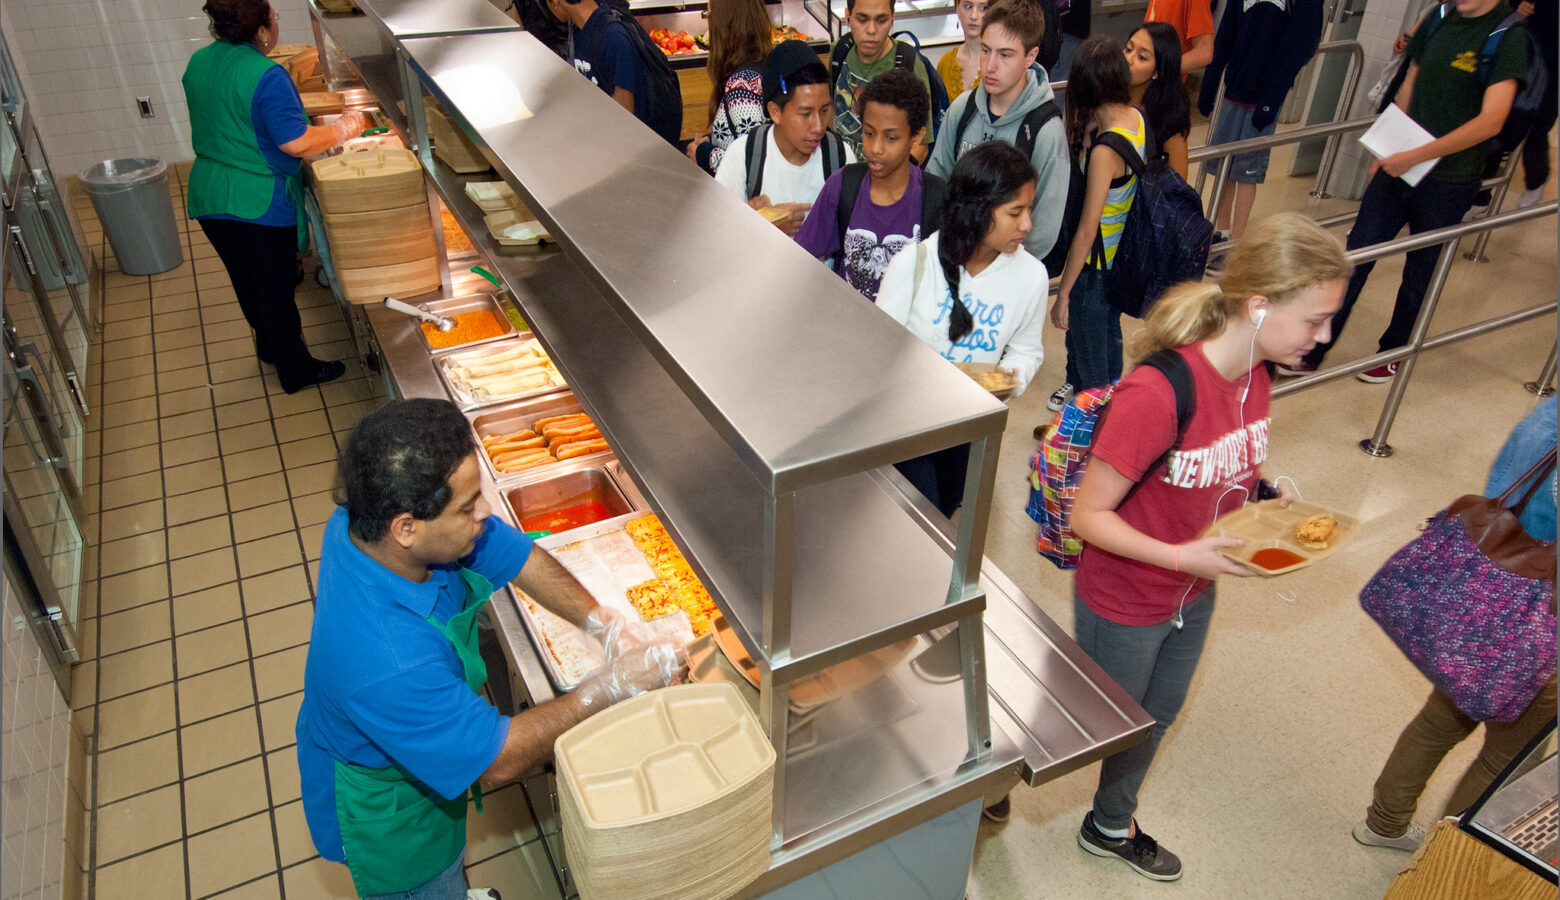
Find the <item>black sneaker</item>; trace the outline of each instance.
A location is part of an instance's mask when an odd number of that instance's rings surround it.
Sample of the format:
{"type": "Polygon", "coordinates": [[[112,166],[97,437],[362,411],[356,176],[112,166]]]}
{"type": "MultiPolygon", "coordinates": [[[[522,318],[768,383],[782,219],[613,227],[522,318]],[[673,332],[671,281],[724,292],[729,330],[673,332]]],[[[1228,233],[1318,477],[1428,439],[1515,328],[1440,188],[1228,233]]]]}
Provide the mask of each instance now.
{"type": "Polygon", "coordinates": [[[316,368],[311,378],[305,382],[289,387],[284,385],[285,393],[292,394],[309,387],[330,382],[344,375],[347,367],[340,361],[316,361],[316,368]]]}
{"type": "Polygon", "coordinates": [[[1010,817],[1011,807],[1010,797],[1005,795],[1002,799],[984,808],[982,813],[983,817],[992,822],[1000,824],[1007,821],[1010,817]]]}
{"type": "Polygon", "coordinates": [[[1139,828],[1136,835],[1130,838],[1116,839],[1106,836],[1095,827],[1091,810],[1085,817],[1077,838],[1080,847],[1090,853],[1105,858],[1118,857],[1141,875],[1156,881],[1175,881],[1182,875],[1181,861],[1171,852],[1159,846],[1156,841],[1139,828]]]}

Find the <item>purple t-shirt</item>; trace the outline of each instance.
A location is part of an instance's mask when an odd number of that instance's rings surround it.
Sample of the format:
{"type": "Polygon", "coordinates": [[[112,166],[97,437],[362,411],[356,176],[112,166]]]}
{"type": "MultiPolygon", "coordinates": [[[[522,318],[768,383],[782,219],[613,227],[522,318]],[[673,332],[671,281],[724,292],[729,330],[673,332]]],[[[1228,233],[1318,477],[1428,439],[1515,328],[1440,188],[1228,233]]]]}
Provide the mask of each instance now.
{"type": "MultiPolygon", "coordinates": [[[[874,204],[870,198],[871,177],[863,178],[844,240],[843,264],[837,273],[855,289],[874,302],[883,273],[892,257],[902,249],[919,241],[922,191],[920,167],[911,163],[909,182],[901,199],[888,207],[874,204]]],[[[837,216],[843,173],[843,168],[829,177],[795,238],[802,247],[819,259],[833,259],[840,250],[837,216]]]]}

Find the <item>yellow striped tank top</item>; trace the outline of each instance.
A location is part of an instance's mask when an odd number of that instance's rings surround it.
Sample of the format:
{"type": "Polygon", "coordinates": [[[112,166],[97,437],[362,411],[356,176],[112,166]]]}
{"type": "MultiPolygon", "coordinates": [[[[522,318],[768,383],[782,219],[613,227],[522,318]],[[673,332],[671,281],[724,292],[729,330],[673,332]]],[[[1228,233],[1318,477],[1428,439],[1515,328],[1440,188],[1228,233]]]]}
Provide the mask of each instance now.
{"type": "MultiPolygon", "coordinates": [[[[1107,193],[1100,224],[1105,255],[1105,268],[1111,268],[1129,210],[1136,192],[1137,179],[1129,170],[1126,176],[1113,181],[1107,193]]],[[[1133,110],[1139,121],[1136,130],[1118,128],[1109,129],[1130,141],[1141,159],[1145,157],[1146,131],[1141,114],[1133,110]]]]}

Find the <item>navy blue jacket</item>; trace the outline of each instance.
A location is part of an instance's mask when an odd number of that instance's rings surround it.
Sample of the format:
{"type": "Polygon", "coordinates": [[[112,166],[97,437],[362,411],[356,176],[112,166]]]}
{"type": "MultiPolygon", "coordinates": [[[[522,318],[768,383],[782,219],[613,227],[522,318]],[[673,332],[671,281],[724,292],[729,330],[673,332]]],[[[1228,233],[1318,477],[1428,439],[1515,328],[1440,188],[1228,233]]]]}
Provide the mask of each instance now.
{"type": "Polygon", "coordinates": [[[1253,124],[1260,128],[1274,121],[1299,72],[1315,54],[1323,28],[1322,0],[1231,0],[1221,19],[1215,36],[1213,59],[1205,70],[1198,108],[1205,115],[1211,115],[1221,76],[1224,82],[1225,98],[1236,104],[1254,107],[1253,124]]]}

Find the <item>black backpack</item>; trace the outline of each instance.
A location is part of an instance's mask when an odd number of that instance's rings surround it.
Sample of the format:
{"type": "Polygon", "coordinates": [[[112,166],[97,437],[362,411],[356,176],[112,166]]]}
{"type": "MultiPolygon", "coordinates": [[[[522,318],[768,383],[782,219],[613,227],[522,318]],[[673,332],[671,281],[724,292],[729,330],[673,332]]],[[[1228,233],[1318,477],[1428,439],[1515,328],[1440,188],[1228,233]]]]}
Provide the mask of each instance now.
{"type": "MultiPolygon", "coordinates": [[[[939,132],[950,101],[946,88],[935,67],[919,50],[919,39],[909,31],[899,31],[890,36],[895,41],[894,54],[894,66],[916,74],[916,65],[924,67],[930,94],[930,109],[929,124],[933,141],[939,132]]],[[[846,31],[832,49],[830,58],[829,75],[831,91],[836,86],[847,55],[856,46],[851,32],[846,31]]]]}
{"type": "MultiPolygon", "coordinates": [[[[746,197],[750,200],[762,194],[763,173],[767,155],[768,137],[773,123],[766,123],[746,133],[747,141],[744,154],[746,169],[746,197]]],[[[831,130],[826,129],[821,144],[816,152],[823,154],[823,173],[825,180],[844,165],[845,151],[843,140],[831,130]]]]}
{"type": "Polygon", "coordinates": [[[646,124],[660,136],[674,146],[680,147],[681,141],[683,106],[679,81],[666,55],[652,40],[636,19],[616,4],[608,2],[604,4],[611,19],[620,24],[628,35],[644,68],[649,89],[646,101],[646,124]]]}
{"type": "MultiPolygon", "coordinates": [[[[843,166],[840,192],[837,208],[837,222],[840,248],[834,258],[834,271],[839,272],[843,264],[845,236],[855,207],[857,197],[868,172],[867,163],[859,162],[843,166]]],[[[939,228],[941,210],[946,190],[946,181],[923,171],[921,177],[922,193],[920,215],[920,241],[939,228]]]]}
{"type": "Polygon", "coordinates": [[[1103,235],[1097,235],[1093,260],[1103,270],[1107,299],[1119,311],[1140,318],[1168,287],[1187,280],[1199,280],[1205,270],[1214,227],[1203,215],[1200,195],[1162,159],[1144,163],[1130,141],[1115,132],[1104,132],[1096,140],[1119,154],[1138,181],[1111,267],[1104,270],[1103,235]]]}
{"type": "MultiPolygon", "coordinates": [[[[1070,178],[1066,204],[1055,244],[1042,260],[1049,274],[1054,276],[1060,273],[1065,264],[1068,249],[1080,215],[1083,196],[1083,180],[1075,165],[1069,164],[1070,178]]],[[[1049,100],[1025,114],[1013,143],[1032,163],[1034,150],[1041,128],[1051,120],[1060,117],[1061,111],[1053,100],[1049,100]]],[[[956,125],[953,140],[958,142],[977,112],[977,101],[973,91],[956,125]]]]}
{"type": "MultiPolygon", "coordinates": [[[[1549,73],[1531,32],[1524,26],[1523,31],[1528,52],[1528,70],[1522,87],[1513,101],[1512,111],[1534,112],[1542,103],[1546,84],[1553,74],[1549,73]]],[[[1495,58],[1502,40],[1513,26],[1526,24],[1526,17],[1514,12],[1501,20],[1489,34],[1478,56],[1476,72],[1488,87],[1495,58]]],[[[1428,29],[1426,41],[1456,7],[1454,3],[1446,2],[1432,8],[1421,20],[1419,27],[1428,29]]],[[[1406,77],[1408,66],[1406,58],[1399,67],[1379,105],[1377,112],[1381,112],[1393,102],[1406,77]]]]}

